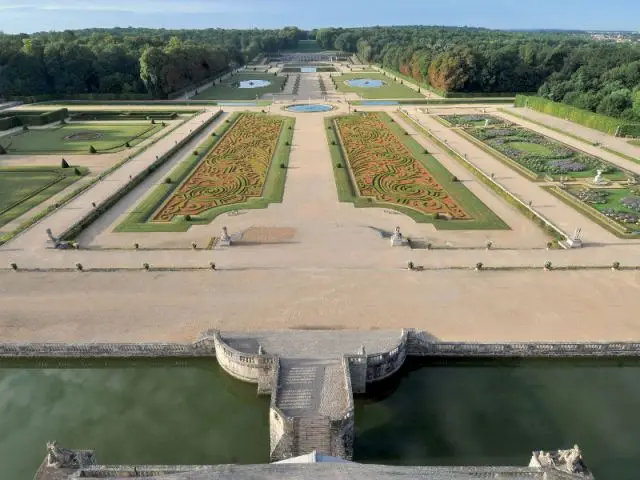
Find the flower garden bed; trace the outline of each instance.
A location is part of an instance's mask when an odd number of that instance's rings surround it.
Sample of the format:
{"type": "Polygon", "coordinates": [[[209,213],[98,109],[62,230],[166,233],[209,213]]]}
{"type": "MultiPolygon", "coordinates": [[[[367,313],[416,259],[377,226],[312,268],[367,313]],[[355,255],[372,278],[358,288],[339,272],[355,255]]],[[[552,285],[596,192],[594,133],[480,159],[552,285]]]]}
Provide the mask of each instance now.
{"type": "Polygon", "coordinates": [[[565,188],[558,186],[542,187],[567,204],[585,215],[618,237],[625,239],[640,239],[640,212],[635,210],[640,193],[636,187],[598,189],[587,187],[569,186],[565,188]]]}
{"type": "Polygon", "coordinates": [[[554,178],[567,177],[571,179],[594,178],[598,169],[602,170],[608,180],[624,180],[631,174],[599,158],[569,147],[561,143],[522,127],[510,126],[499,126],[495,127],[464,127],[463,132],[493,150],[498,152],[525,169],[534,177],[542,176],[554,178]]]}
{"type": "Polygon", "coordinates": [[[292,118],[261,114],[244,113],[235,115],[228,123],[224,123],[220,130],[200,145],[193,154],[171,171],[163,184],[159,185],[150,196],[143,200],[116,230],[121,232],[134,231],[186,231],[191,225],[209,223],[217,216],[227,211],[246,208],[265,208],[269,203],[281,201],[283,193],[294,122],[292,118]]]}
{"type": "Polygon", "coordinates": [[[468,114],[466,115],[440,115],[439,117],[447,122],[452,126],[463,127],[475,126],[479,127],[487,125],[493,126],[497,125],[510,126],[514,124],[501,118],[487,114],[468,114]]]}
{"type": "Polygon", "coordinates": [[[356,206],[392,208],[410,216],[416,221],[433,223],[438,229],[508,229],[506,225],[443,167],[434,157],[430,155],[385,114],[376,112],[337,117],[327,121],[327,130],[334,163],[334,170],[340,200],[353,202],[356,206]]]}

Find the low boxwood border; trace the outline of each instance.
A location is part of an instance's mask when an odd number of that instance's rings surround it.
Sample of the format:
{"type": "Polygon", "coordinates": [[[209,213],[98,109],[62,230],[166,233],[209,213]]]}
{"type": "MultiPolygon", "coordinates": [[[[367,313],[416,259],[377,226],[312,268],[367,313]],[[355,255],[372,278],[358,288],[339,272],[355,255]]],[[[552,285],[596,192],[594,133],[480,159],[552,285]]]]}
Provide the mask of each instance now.
{"type": "Polygon", "coordinates": [[[453,182],[452,174],[431,155],[424,153],[424,149],[415,139],[403,134],[404,130],[387,114],[383,112],[376,112],[395,135],[411,152],[415,159],[423,165],[434,177],[440,184],[442,188],[461,204],[462,208],[471,216],[473,220],[447,220],[436,218],[438,215],[421,213],[413,209],[396,204],[381,202],[369,197],[362,197],[358,195],[357,190],[351,177],[351,170],[335,120],[339,117],[332,117],[325,120],[325,128],[331,154],[339,201],[352,203],[357,207],[386,208],[398,211],[408,216],[418,223],[430,223],[440,230],[507,230],[511,228],[460,182],[453,182]],[[338,164],[343,165],[339,169],[338,164]]]}
{"type": "MultiPolygon", "coordinates": [[[[265,208],[271,203],[281,203],[283,198],[286,176],[294,130],[295,119],[291,117],[280,117],[283,121],[278,143],[268,170],[261,198],[250,198],[247,202],[221,206],[212,208],[198,215],[192,215],[190,221],[186,221],[183,216],[178,216],[171,222],[149,222],[150,218],[179,186],[189,177],[192,172],[224,136],[235,124],[243,113],[237,112],[230,118],[230,122],[222,125],[215,136],[204,141],[197,148],[199,155],[192,155],[174,168],[169,174],[172,180],[172,184],[161,184],[155,187],[151,194],[144,198],[114,231],[121,232],[185,232],[193,225],[199,225],[208,224],[218,216],[226,212],[244,209],[256,209],[265,208]]],[[[250,113],[254,115],[265,115],[260,113],[250,113]]]]}

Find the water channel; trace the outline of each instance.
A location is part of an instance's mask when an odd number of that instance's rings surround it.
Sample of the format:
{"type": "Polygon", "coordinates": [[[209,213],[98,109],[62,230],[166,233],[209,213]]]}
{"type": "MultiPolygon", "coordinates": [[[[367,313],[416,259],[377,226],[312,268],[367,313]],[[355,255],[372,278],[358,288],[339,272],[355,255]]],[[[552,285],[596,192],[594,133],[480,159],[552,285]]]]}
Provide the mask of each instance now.
{"type": "MultiPolygon", "coordinates": [[[[122,360],[64,361],[64,368],[43,368],[43,362],[0,362],[0,463],[4,478],[15,480],[31,480],[45,455],[46,441],[56,440],[64,447],[96,449],[98,463],[106,464],[200,464],[223,463],[263,463],[269,461],[268,398],[256,396],[256,387],[235,380],[221,370],[215,359],[205,359],[149,361],[145,360],[128,361],[122,360]]],[[[47,367],[56,367],[60,362],[47,360],[47,367]]]]}
{"type": "Polygon", "coordinates": [[[597,480],[637,480],[640,461],[640,444],[637,440],[640,429],[640,415],[636,412],[640,401],[640,360],[459,360],[408,361],[401,374],[391,380],[368,389],[367,397],[356,399],[356,433],[355,456],[359,462],[413,465],[506,465],[527,466],[532,450],[570,448],[575,442],[581,447],[587,463],[597,480]]]}
{"type": "MultiPolygon", "coordinates": [[[[367,396],[356,397],[356,462],[414,465],[527,465],[532,450],[567,448],[578,442],[596,479],[635,480],[640,459],[640,444],[636,441],[640,423],[637,407],[640,403],[640,360],[457,360],[408,361],[400,373],[390,380],[368,388],[367,396]]],[[[116,464],[168,464],[267,463],[269,459],[268,397],[257,397],[255,385],[242,383],[222,372],[215,359],[165,360],[19,361],[0,361],[0,460],[5,478],[30,480],[44,457],[46,441],[56,439],[63,447],[96,449],[99,463],[116,464]]]]}

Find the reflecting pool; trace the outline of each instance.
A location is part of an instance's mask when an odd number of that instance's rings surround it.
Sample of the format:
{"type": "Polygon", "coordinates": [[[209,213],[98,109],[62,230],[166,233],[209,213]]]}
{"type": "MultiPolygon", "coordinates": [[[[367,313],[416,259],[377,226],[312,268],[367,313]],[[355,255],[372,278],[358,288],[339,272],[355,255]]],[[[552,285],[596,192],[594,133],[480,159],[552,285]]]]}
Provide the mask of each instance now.
{"type": "Polygon", "coordinates": [[[44,457],[46,441],[57,440],[63,447],[95,449],[99,464],[199,464],[222,463],[261,463],[269,461],[268,397],[257,397],[255,385],[246,384],[232,378],[221,370],[214,358],[181,360],[111,360],[48,362],[0,362],[0,460],[3,478],[14,480],[31,480],[44,457]]]}
{"type": "Polygon", "coordinates": [[[417,465],[528,465],[532,451],[572,447],[576,443],[581,447],[585,460],[597,479],[629,480],[638,478],[637,468],[640,463],[640,444],[637,440],[640,429],[640,415],[637,410],[640,400],[640,360],[455,360],[409,361],[398,376],[369,390],[367,396],[356,400],[356,429],[355,460],[360,462],[417,465]]]}
{"type": "Polygon", "coordinates": [[[270,83],[272,82],[265,80],[256,79],[252,80],[244,80],[239,82],[238,87],[239,88],[243,89],[262,88],[266,87],[272,84],[270,83]]]}
{"type": "Polygon", "coordinates": [[[298,104],[296,105],[291,105],[286,107],[287,112],[288,111],[300,113],[310,113],[325,112],[333,110],[334,106],[323,104],[298,104]]]}
{"type": "Polygon", "coordinates": [[[379,88],[385,85],[382,80],[374,79],[368,79],[358,79],[348,80],[344,83],[352,87],[363,88],[379,88]]]}

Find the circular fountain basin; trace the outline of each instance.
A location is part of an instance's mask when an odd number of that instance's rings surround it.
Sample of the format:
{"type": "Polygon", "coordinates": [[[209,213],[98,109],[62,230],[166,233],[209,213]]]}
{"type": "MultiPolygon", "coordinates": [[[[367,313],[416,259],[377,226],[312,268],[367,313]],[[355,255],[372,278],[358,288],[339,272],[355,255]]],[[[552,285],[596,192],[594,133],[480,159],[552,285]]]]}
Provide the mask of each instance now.
{"type": "Polygon", "coordinates": [[[348,80],[345,82],[348,86],[360,88],[379,88],[384,86],[386,84],[382,80],[374,79],[363,78],[359,79],[348,80]]]}
{"type": "Polygon", "coordinates": [[[270,81],[257,79],[255,80],[244,80],[239,82],[238,88],[245,89],[259,88],[263,88],[268,86],[272,83],[270,81]]]}
{"type": "Polygon", "coordinates": [[[289,111],[299,113],[314,113],[331,111],[334,107],[330,105],[324,104],[296,104],[292,105],[286,106],[286,110],[289,111]]]}

